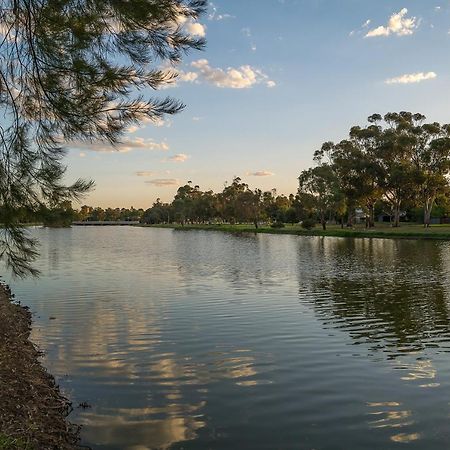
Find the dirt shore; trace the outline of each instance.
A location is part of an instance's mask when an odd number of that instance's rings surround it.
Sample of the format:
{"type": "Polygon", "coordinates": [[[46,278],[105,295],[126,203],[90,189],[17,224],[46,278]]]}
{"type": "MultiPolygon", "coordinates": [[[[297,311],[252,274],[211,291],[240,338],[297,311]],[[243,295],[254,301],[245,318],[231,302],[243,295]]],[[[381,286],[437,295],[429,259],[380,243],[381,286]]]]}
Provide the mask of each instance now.
{"type": "Polygon", "coordinates": [[[31,327],[31,315],[27,308],[11,302],[11,293],[7,286],[0,284],[0,450],[59,450],[78,449],[78,428],[67,421],[67,416],[71,409],[70,403],[61,393],[53,378],[42,365],[39,360],[40,353],[29,339],[31,327]]]}

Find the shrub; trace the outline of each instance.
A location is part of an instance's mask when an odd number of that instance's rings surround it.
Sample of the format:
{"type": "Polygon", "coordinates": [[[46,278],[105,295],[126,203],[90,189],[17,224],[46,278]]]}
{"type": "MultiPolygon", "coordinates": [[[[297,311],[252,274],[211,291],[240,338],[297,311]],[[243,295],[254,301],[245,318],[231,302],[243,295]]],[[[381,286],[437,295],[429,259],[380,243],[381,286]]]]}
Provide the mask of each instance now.
{"type": "Polygon", "coordinates": [[[301,224],[302,228],[309,230],[310,230],[315,227],[315,223],[316,224],[314,219],[309,218],[304,220],[303,220],[301,224]]]}
{"type": "Polygon", "coordinates": [[[278,220],[277,221],[271,224],[271,228],[284,228],[285,226],[285,225],[282,221],[278,220]]]}

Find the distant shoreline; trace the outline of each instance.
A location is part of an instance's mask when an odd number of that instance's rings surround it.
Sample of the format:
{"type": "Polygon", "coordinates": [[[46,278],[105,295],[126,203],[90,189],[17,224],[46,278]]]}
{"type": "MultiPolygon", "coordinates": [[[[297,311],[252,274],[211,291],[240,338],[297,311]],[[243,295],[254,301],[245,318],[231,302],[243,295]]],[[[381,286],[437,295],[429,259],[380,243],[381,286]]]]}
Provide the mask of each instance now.
{"type": "Polygon", "coordinates": [[[0,398],[1,409],[0,414],[0,448],[25,450],[50,448],[67,449],[65,450],[81,448],[77,445],[79,438],[78,427],[67,422],[67,416],[71,410],[71,404],[61,393],[52,375],[48,373],[39,360],[40,353],[29,339],[31,327],[31,314],[27,308],[12,302],[13,296],[7,286],[0,283],[0,383],[1,387],[0,398]]]}
{"type": "Polygon", "coordinates": [[[352,228],[342,228],[336,225],[329,225],[325,231],[317,227],[311,230],[306,230],[297,225],[287,225],[283,228],[272,228],[269,226],[261,226],[257,228],[249,224],[242,225],[218,224],[187,224],[183,226],[179,224],[141,224],[133,226],[173,229],[180,230],[192,230],[215,231],[230,233],[249,233],[276,234],[306,236],[361,238],[405,239],[424,240],[450,240],[450,225],[436,225],[426,228],[419,224],[404,224],[396,229],[385,224],[380,224],[374,228],[365,230],[364,226],[352,228]]]}

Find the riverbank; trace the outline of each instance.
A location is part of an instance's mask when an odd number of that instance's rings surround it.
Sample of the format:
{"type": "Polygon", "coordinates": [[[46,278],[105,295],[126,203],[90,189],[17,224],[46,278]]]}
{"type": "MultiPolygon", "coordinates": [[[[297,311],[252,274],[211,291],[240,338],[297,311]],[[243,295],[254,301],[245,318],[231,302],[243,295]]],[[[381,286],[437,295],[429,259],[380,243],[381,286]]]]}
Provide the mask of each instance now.
{"type": "Polygon", "coordinates": [[[76,444],[78,440],[78,429],[65,419],[70,411],[70,402],[62,396],[54,379],[45,369],[39,361],[40,354],[29,339],[31,327],[31,315],[27,308],[11,303],[10,289],[0,283],[0,450],[48,450],[52,449],[71,450],[78,448],[76,444]]]}
{"type": "Polygon", "coordinates": [[[390,224],[378,223],[375,228],[367,229],[362,225],[358,225],[353,228],[342,228],[337,225],[328,225],[326,231],[318,227],[311,230],[306,230],[297,224],[294,225],[286,224],[284,228],[272,228],[269,226],[260,226],[257,230],[253,225],[247,224],[232,225],[228,224],[195,224],[191,225],[167,224],[148,225],[142,224],[136,226],[178,229],[179,230],[197,230],[218,231],[232,233],[247,233],[286,234],[304,236],[322,236],[339,237],[362,238],[414,239],[450,240],[450,225],[433,225],[429,228],[425,228],[419,224],[410,224],[402,223],[400,227],[396,228],[391,227],[390,224]]]}

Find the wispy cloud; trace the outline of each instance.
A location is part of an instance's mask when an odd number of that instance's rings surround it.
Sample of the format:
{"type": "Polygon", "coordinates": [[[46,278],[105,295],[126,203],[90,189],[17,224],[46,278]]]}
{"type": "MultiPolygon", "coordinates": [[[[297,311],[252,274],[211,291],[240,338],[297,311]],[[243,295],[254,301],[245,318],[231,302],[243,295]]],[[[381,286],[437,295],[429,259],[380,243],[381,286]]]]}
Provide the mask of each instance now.
{"type": "Polygon", "coordinates": [[[242,34],[247,37],[249,38],[252,37],[251,30],[249,27],[245,27],[241,29],[242,34]]]}
{"type": "Polygon", "coordinates": [[[236,17],[226,13],[219,13],[218,7],[213,3],[211,1],[210,6],[210,13],[208,16],[208,20],[213,21],[222,21],[222,20],[235,18],[236,17]]]}
{"type": "Polygon", "coordinates": [[[250,48],[252,51],[256,51],[257,48],[256,45],[253,40],[251,29],[249,27],[245,27],[241,29],[241,33],[250,41],[250,48]]]}
{"type": "Polygon", "coordinates": [[[81,142],[83,141],[70,142],[68,146],[79,149],[83,149],[100,152],[116,153],[114,152],[125,153],[135,150],[154,151],[165,151],[169,150],[169,145],[164,141],[160,142],[156,142],[151,139],[145,139],[140,137],[136,137],[131,139],[125,139],[113,146],[107,142],[81,142]]]}
{"type": "Polygon", "coordinates": [[[145,128],[149,123],[153,126],[158,128],[163,127],[170,128],[172,124],[172,123],[171,119],[167,118],[156,118],[152,119],[148,118],[144,118],[140,121],[139,125],[130,125],[126,130],[127,133],[131,134],[135,133],[139,130],[145,128]]]}
{"type": "Polygon", "coordinates": [[[132,125],[128,127],[126,131],[131,134],[134,133],[139,130],[139,126],[135,125],[132,125]]]}
{"type": "Polygon", "coordinates": [[[409,10],[406,8],[404,8],[397,13],[396,13],[391,16],[386,26],[380,26],[371,30],[367,33],[365,37],[377,37],[388,36],[392,34],[399,36],[404,36],[413,34],[418,27],[418,22],[416,17],[405,17],[409,10]]]}
{"type": "Polygon", "coordinates": [[[370,18],[363,23],[359,29],[351,31],[349,34],[349,36],[352,36],[356,34],[357,33],[359,34],[370,25],[371,21],[370,18]]]}
{"type": "Polygon", "coordinates": [[[183,162],[187,161],[190,157],[190,156],[183,153],[178,153],[180,154],[177,154],[167,158],[167,161],[174,162],[183,162]]]}
{"type": "Polygon", "coordinates": [[[260,177],[271,176],[275,175],[273,172],[265,170],[259,170],[261,171],[247,172],[246,175],[249,176],[253,176],[260,177]]]}
{"type": "Polygon", "coordinates": [[[417,83],[428,80],[431,80],[437,77],[437,74],[434,72],[420,72],[418,73],[406,74],[396,77],[388,79],[384,82],[387,84],[406,84],[417,83]]]}
{"type": "Polygon", "coordinates": [[[180,183],[178,179],[166,178],[164,179],[156,179],[145,181],[145,183],[159,187],[166,187],[179,185],[180,183]]]}
{"type": "Polygon", "coordinates": [[[199,83],[204,82],[220,88],[243,89],[252,87],[258,84],[264,84],[270,88],[276,87],[276,83],[260,70],[248,65],[243,65],[237,68],[230,67],[226,69],[211,67],[207,59],[201,59],[191,63],[192,71],[187,72],[179,71],[178,81],[187,82],[194,82],[199,83]]]}
{"type": "Polygon", "coordinates": [[[135,175],[139,177],[144,177],[153,176],[157,173],[153,171],[137,171],[136,173],[135,171],[135,175]]]}

